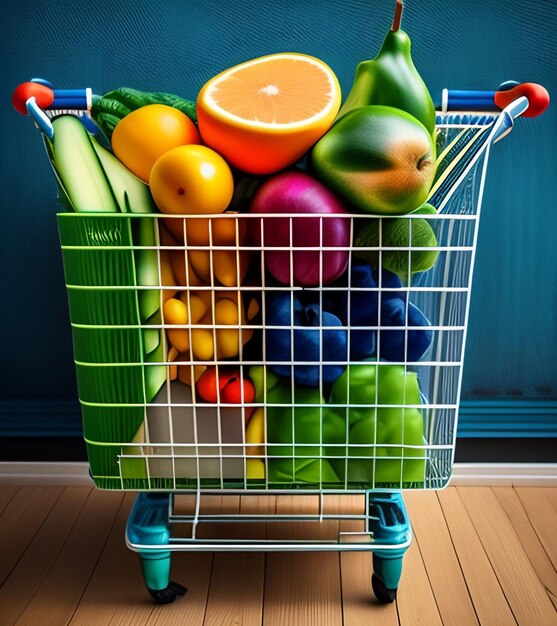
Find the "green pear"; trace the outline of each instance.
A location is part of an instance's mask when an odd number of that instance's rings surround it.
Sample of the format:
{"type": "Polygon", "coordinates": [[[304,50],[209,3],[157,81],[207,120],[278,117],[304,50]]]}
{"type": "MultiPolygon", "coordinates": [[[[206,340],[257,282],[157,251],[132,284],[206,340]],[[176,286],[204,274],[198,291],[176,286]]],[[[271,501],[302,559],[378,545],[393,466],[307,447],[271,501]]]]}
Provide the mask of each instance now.
{"type": "Polygon", "coordinates": [[[402,1],[398,0],[393,25],[385,39],[378,55],[372,60],[362,61],[357,67],[352,88],[336,119],[339,119],[353,109],[368,105],[383,105],[402,109],[417,118],[426,128],[430,134],[434,134],[436,117],[435,107],[429,92],[414,64],[411,53],[411,40],[407,33],[400,29],[402,10],[402,1]]]}

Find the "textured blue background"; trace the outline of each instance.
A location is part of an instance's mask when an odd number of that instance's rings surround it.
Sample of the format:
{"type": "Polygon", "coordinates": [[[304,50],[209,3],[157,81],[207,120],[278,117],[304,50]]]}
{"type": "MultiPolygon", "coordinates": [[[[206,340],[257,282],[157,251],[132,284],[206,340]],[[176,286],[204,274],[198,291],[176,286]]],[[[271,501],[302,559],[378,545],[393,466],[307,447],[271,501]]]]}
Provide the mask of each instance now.
{"type": "MultiPolygon", "coordinates": [[[[121,86],[173,92],[194,100],[202,84],[217,72],[249,58],[279,51],[298,51],[318,56],[334,68],[346,96],[358,61],[375,56],[392,19],[394,0],[293,0],[231,2],[204,0],[62,2],[58,0],[17,0],[4,8],[0,27],[2,154],[0,175],[3,191],[0,237],[2,288],[0,371],[3,398],[76,398],[76,392],[65,290],[55,222],[55,183],[38,135],[31,122],[10,109],[11,92],[16,85],[34,76],[46,77],[59,87],[91,86],[96,94],[121,86]]],[[[556,277],[557,198],[556,138],[557,104],[541,118],[520,121],[511,135],[495,146],[489,171],[479,240],[463,390],[463,397],[544,399],[557,398],[557,298],[556,277]]],[[[468,0],[407,0],[403,25],[412,38],[415,62],[436,101],[444,87],[490,90],[506,79],[540,82],[557,95],[557,2],[553,0],[468,0]]]]}

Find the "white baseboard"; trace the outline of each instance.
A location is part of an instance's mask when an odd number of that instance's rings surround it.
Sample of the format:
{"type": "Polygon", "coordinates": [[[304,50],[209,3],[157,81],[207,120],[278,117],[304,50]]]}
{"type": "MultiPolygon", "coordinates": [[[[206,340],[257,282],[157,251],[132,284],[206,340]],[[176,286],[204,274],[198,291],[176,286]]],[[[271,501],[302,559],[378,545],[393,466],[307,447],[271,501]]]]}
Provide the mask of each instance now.
{"type": "Polygon", "coordinates": [[[450,485],[455,486],[557,486],[557,464],[542,463],[538,464],[530,463],[508,463],[483,464],[467,463],[458,463],[454,465],[450,485]]]}
{"type": "Polygon", "coordinates": [[[53,485],[76,486],[93,486],[93,482],[89,474],[89,465],[85,462],[0,462],[0,485],[53,485]]]}
{"type": "MultiPolygon", "coordinates": [[[[456,463],[453,468],[453,472],[450,485],[455,486],[557,486],[557,464],[490,464],[456,463]]],[[[88,462],[35,462],[0,462],[0,485],[50,485],[93,486],[90,476],[88,462]]]]}

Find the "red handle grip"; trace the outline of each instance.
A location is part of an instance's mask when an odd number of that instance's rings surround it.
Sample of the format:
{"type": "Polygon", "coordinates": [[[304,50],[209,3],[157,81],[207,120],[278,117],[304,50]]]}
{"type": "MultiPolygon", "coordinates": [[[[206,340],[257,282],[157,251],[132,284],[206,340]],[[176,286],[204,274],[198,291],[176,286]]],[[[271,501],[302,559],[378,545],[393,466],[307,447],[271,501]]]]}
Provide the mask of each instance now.
{"type": "Polygon", "coordinates": [[[495,92],[494,99],[495,104],[502,110],[509,104],[523,95],[528,98],[529,104],[528,108],[523,114],[524,117],[534,117],[539,115],[545,111],[549,105],[550,99],[549,93],[543,86],[533,83],[521,83],[507,90],[502,90],[495,92]]]}
{"type": "Polygon", "coordinates": [[[31,97],[35,97],[38,105],[42,110],[50,106],[54,100],[54,93],[52,89],[43,84],[36,82],[30,81],[20,84],[14,91],[12,97],[12,104],[16,111],[24,115],[27,115],[26,103],[31,97]]]}

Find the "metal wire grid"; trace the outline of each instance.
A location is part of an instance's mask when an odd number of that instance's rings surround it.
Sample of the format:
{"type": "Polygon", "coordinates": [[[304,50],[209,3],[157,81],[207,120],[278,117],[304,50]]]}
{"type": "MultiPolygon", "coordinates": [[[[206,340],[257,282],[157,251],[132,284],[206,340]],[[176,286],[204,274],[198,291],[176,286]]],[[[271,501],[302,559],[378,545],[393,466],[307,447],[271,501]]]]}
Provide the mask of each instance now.
{"type": "MultiPolygon", "coordinates": [[[[348,295],[359,289],[351,284],[351,265],[359,249],[323,247],[325,215],[318,215],[320,239],[319,275],[322,280],[326,252],[349,252],[347,284],[303,289],[293,285],[294,255],[304,251],[315,254],[315,248],[293,248],[294,216],[289,216],[290,245],[271,248],[265,244],[265,230],[261,221],[261,246],[246,245],[240,238],[240,221],[260,219],[253,214],[239,214],[235,220],[235,243],[225,246],[213,243],[213,228],[209,228],[208,246],[189,245],[187,229],[193,217],[183,220],[184,245],[164,246],[158,241],[154,246],[120,245],[120,225],[100,233],[90,232],[89,246],[61,245],[65,254],[87,255],[91,250],[102,251],[110,267],[112,254],[124,250],[137,254],[144,250],[156,250],[159,285],[127,285],[99,284],[93,268],[85,284],[72,284],[66,271],[68,290],[121,291],[159,291],[161,310],[166,286],[162,276],[161,251],[176,250],[184,254],[186,285],[172,288],[184,293],[190,311],[192,292],[205,291],[211,294],[211,309],[215,312],[216,292],[224,292],[240,306],[246,294],[259,295],[260,319],[256,324],[239,319],[237,324],[188,324],[177,326],[163,323],[133,324],[85,324],[71,320],[75,334],[80,328],[102,332],[123,329],[166,331],[183,327],[192,346],[192,332],[199,328],[210,332],[215,350],[214,359],[200,361],[191,356],[185,361],[126,362],[75,360],[79,368],[140,368],[165,366],[167,380],[153,401],[134,405],[142,408],[145,418],[132,441],[87,441],[90,446],[109,447],[117,456],[121,488],[134,489],[125,470],[128,463],[141,465],[145,477],[140,490],[215,489],[300,489],[339,490],[387,488],[442,488],[449,480],[453,460],[472,275],[482,194],[489,151],[488,130],[494,117],[476,125],[447,123],[439,125],[447,151],[462,140],[462,133],[469,133],[468,142],[476,141],[478,148],[445,186],[434,188],[431,200],[442,212],[432,215],[406,215],[411,239],[413,220],[426,219],[436,233],[438,258],[433,269],[409,276],[408,284],[393,289],[405,296],[407,318],[409,302],[418,307],[431,322],[432,346],[424,358],[413,363],[406,358],[395,362],[407,372],[417,373],[423,401],[418,405],[407,404],[379,405],[377,395],[365,405],[319,405],[320,419],[326,406],[343,412],[366,407],[400,409],[403,434],[406,409],[417,408],[423,416],[425,441],[419,445],[402,445],[402,437],[395,443],[378,443],[377,418],[369,441],[359,444],[348,441],[348,419],[345,442],[336,444],[324,444],[322,420],[314,460],[319,462],[319,479],[311,483],[296,480],[296,454],[286,448],[310,446],[309,442],[295,442],[295,410],[309,406],[288,399],[283,403],[270,403],[265,396],[262,402],[237,405],[199,403],[192,385],[190,393],[185,385],[171,379],[171,367],[189,367],[193,381],[195,365],[238,366],[241,379],[248,376],[250,366],[263,366],[265,382],[268,368],[279,363],[266,353],[265,333],[272,328],[286,328],[268,324],[264,293],[288,291],[292,304],[295,294],[314,292],[323,311],[323,297],[328,291],[348,295]],[[279,408],[291,414],[294,443],[270,442],[266,437],[262,445],[246,443],[246,409],[279,408]],[[346,477],[328,485],[322,478],[322,461],[330,459],[335,447],[349,451],[335,458],[348,463],[359,459],[371,463],[369,481],[355,485],[346,477]],[[278,250],[289,253],[291,286],[269,282],[265,267],[265,255],[278,250]],[[278,486],[269,481],[269,447],[286,449],[284,457],[292,460],[292,480],[278,486]],[[207,285],[189,285],[188,249],[207,253],[211,279],[207,285]],[[236,264],[236,284],[228,287],[214,282],[215,254],[224,251],[233,252],[236,264]],[[216,352],[218,332],[234,330],[238,333],[238,357],[220,361],[216,352]],[[259,284],[241,285],[240,253],[259,255],[259,284]],[[387,459],[399,465],[398,477],[387,484],[376,481],[376,466],[387,459]],[[423,480],[410,483],[403,478],[411,449],[414,460],[425,461],[423,480]],[[261,354],[255,357],[243,346],[242,333],[255,331],[261,335],[261,354]],[[264,480],[248,479],[247,464],[256,459],[264,462],[264,480]]],[[[383,254],[390,250],[406,252],[410,269],[411,254],[420,250],[419,246],[389,247],[382,244],[383,224],[392,217],[379,220],[379,245],[365,250],[377,253],[380,266],[383,254]]],[[[80,396],[82,404],[116,408],[131,406],[104,399],[101,389],[96,399],[80,396]]],[[[163,219],[129,214],[113,216],[115,220],[124,220],[130,229],[134,221],[163,219]]],[[[381,325],[380,310],[378,324],[356,328],[376,332],[379,346],[382,331],[394,328],[381,325]]],[[[320,357],[318,367],[359,364],[346,358],[324,364],[320,357]]],[[[349,218],[351,235],[362,219],[378,219],[355,214],[349,218]]],[[[404,352],[406,356],[409,332],[420,328],[405,325],[396,329],[404,333],[404,352]]],[[[281,364],[316,366],[315,361],[294,360],[293,341],[291,359],[281,364]]],[[[340,328],[347,333],[347,355],[353,330],[349,324],[340,328]]],[[[340,329],[321,325],[314,328],[322,337],[324,331],[340,329]]],[[[296,327],[292,318],[286,327],[293,338],[296,327]]],[[[380,273],[377,291],[380,306],[383,292],[380,273]]],[[[318,389],[322,398],[327,394],[320,375],[318,389]]],[[[295,399],[294,380],[290,379],[290,397],[295,399]]],[[[212,224],[230,216],[212,216],[212,224]]],[[[351,314],[348,296],[348,320],[351,314]]]]}

